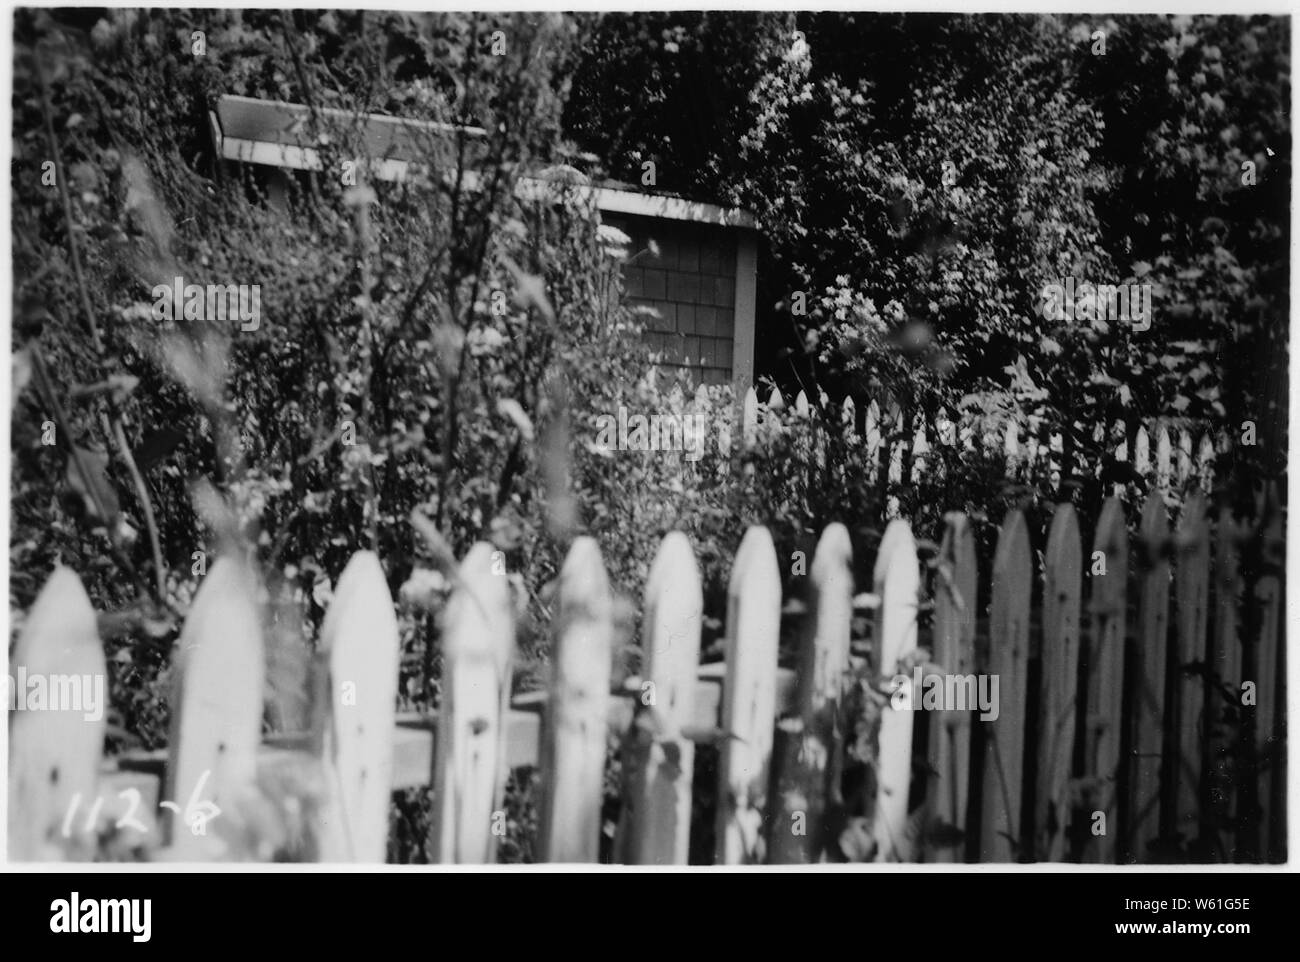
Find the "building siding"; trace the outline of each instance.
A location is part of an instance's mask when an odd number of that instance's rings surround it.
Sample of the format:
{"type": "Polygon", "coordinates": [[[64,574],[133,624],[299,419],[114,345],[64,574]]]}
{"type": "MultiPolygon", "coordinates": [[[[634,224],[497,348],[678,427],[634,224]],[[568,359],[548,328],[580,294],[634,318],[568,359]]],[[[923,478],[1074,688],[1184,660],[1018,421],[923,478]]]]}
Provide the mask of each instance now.
{"type": "Polygon", "coordinates": [[[737,319],[736,315],[738,230],[718,226],[655,218],[606,214],[603,219],[632,238],[623,274],[625,303],[639,313],[645,325],[645,340],[651,351],[661,353],[660,366],[674,370],[688,369],[693,383],[722,384],[733,381],[737,319]],[[651,240],[658,252],[651,251],[651,240]]]}

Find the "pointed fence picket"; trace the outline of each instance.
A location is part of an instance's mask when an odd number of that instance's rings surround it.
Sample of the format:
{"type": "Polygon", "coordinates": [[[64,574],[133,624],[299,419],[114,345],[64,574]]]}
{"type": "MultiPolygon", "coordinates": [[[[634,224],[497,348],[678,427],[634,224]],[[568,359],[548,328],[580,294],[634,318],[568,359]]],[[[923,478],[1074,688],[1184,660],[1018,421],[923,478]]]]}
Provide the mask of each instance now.
{"type": "Polygon", "coordinates": [[[1253,592],[1255,604],[1257,632],[1252,675],[1258,689],[1254,731],[1255,737],[1254,754],[1262,774],[1256,785],[1260,815],[1260,852],[1277,858],[1285,843],[1285,793],[1284,789],[1285,753],[1282,706],[1285,702],[1282,671],[1273,667],[1280,664],[1282,575],[1285,563],[1285,532],[1279,494],[1275,483],[1269,483],[1265,494],[1258,542],[1258,573],[1253,592]]]}
{"type": "Polygon", "coordinates": [[[843,748],[838,715],[850,668],[850,643],[853,603],[852,549],[848,531],[842,524],[834,523],[825,528],[815,550],[810,576],[810,598],[800,646],[797,699],[793,710],[777,726],[774,756],[777,769],[777,814],[772,824],[768,859],[775,864],[814,863],[825,854],[832,807],[838,803],[839,789],[834,780],[839,768],[833,761],[843,748]]]}
{"type": "Polygon", "coordinates": [[[1085,811],[1089,824],[1084,852],[1086,862],[1113,863],[1116,849],[1114,840],[1118,832],[1117,783],[1119,777],[1122,695],[1127,616],[1128,537],[1120,501],[1113,497],[1105,503],[1097,527],[1089,569],[1091,588],[1091,635],[1085,658],[1087,669],[1087,724],[1085,748],[1086,777],[1092,782],[1091,807],[1085,811]]]}
{"type": "MultiPolygon", "coordinates": [[[[99,761],[104,739],[106,705],[101,703],[96,711],[14,711],[9,743],[10,754],[8,825],[9,857],[14,861],[87,860],[93,855],[93,817],[87,830],[87,817],[97,795],[99,761]]],[[[26,675],[42,679],[45,689],[41,701],[49,705],[50,685],[57,677],[77,678],[84,709],[85,683],[97,678],[102,682],[106,674],[105,658],[96,627],[95,613],[80,581],[70,569],[58,565],[36,599],[10,656],[12,698],[26,700],[37,693],[28,688],[26,675]]],[[[105,700],[108,696],[106,687],[100,689],[105,700]]]]}
{"type": "MultiPolygon", "coordinates": [[[[562,568],[556,596],[552,674],[546,690],[510,698],[515,606],[500,554],[477,543],[460,565],[443,621],[442,703],[433,715],[393,716],[399,652],[393,604],[379,557],[363,551],[347,564],[326,614],[313,673],[313,730],[261,738],[263,661],[261,618],[253,573],[233,557],[217,560],[199,589],[177,645],[171,746],[102,765],[103,716],[17,711],[11,723],[10,854],[18,860],[87,859],[113,830],[148,839],[157,857],[195,861],[266,859],[285,849],[288,784],[297,773],[302,858],[373,863],[385,858],[391,789],[433,788],[430,857],[443,862],[490,862],[504,825],[503,784],[514,767],[541,766],[538,854],[548,861],[592,862],[602,854],[608,735],[622,734],[622,783],[613,859],[644,864],[681,864],[690,853],[695,743],[718,746],[715,862],[816,862],[848,854],[879,860],[1185,860],[1193,858],[1279,860],[1285,857],[1282,591],[1283,510],[1277,490],[1266,490],[1252,522],[1221,512],[1212,527],[1199,492],[1175,502],[1178,525],[1170,538],[1164,490],[1149,491],[1131,562],[1123,501],[1107,500],[1086,555],[1072,506],[1055,508],[1042,552],[1042,609],[1032,621],[1036,563],[1029,519],[1013,509],[997,535],[987,622],[982,618],[975,527],[962,515],[948,515],[926,584],[934,599],[933,626],[920,625],[922,580],[916,542],[906,520],[891,521],[870,563],[873,593],[854,597],[852,538],[841,524],[825,528],[806,577],[806,606],[782,605],[782,580],[770,532],[750,527],[737,552],[727,597],[725,663],[699,665],[704,593],[694,552],[681,531],[665,536],[647,578],[642,632],[643,676],[615,689],[611,682],[613,595],[595,540],[577,538],[562,568]],[[850,688],[888,692],[874,737],[875,797],[852,796],[843,780],[849,750],[874,731],[863,717],[847,715],[850,688]],[[931,648],[947,703],[933,706],[911,684],[921,648],[931,648]],[[980,674],[997,677],[997,720],[979,720],[975,703],[947,702],[949,692],[982,692],[980,674]],[[801,618],[794,671],[777,663],[782,614],[801,618]],[[856,609],[875,611],[870,637],[850,643],[856,609]],[[1129,581],[1134,585],[1133,657],[1127,660],[1129,581]]],[[[14,648],[13,663],[32,674],[104,676],[104,657],[89,600],[73,572],[57,568],[30,611],[14,648]]]]}
{"type": "Polygon", "coordinates": [[[1076,724],[1082,586],[1081,577],[1081,540],[1076,514],[1071,504],[1059,504],[1054,512],[1046,549],[1042,609],[1041,690],[1037,777],[1034,857],[1040,860],[1063,861],[1068,841],[1064,832],[1069,822],[1069,786],[1076,724]]]}
{"type": "Polygon", "coordinates": [[[224,812],[228,820],[236,819],[235,809],[254,795],[263,706],[264,655],[260,621],[255,605],[255,583],[249,569],[238,559],[224,557],[217,560],[199,590],[176,646],[172,725],[164,797],[171,804],[171,817],[164,822],[173,858],[180,860],[210,859],[216,837],[208,834],[208,804],[224,812]]]}
{"type": "Polygon", "coordinates": [[[389,805],[392,779],[392,745],[400,651],[398,625],[382,566],[374,552],[357,552],[343,571],[322,628],[320,654],[327,664],[326,683],[328,714],[318,722],[321,732],[321,759],[325,797],[320,844],[321,862],[383,862],[387,851],[389,805]]]}
{"type": "MultiPolygon", "coordinates": [[[[961,451],[973,449],[975,437],[989,429],[985,419],[963,410],[953,421],[944,408],[930,415],[915,411],[910,420],[895,401],[867,400],[860,428],[855,399],[847,396],[835,411],[823,395],[819,405],[813,405],[803,390],[788,404],[778,387],[771,388],[764,402],[750,386],[739,406],[745,447],[752,448],[762,441],[757,425],[762,423],[771,435],[791,430],[812,431],[817,440],[817,461],[824,464],[823,436],[833,433],[864,446],[860,467],[868,483],[880,486],[887,520],[900,516],[899,488],[932,476],[941,478],[946,464],[961,451]]],[[[1082,436],[1092,435],[1096,444],[1109,437],[1114,459],[1130,463],[1143,491],[1154,488],[1172,505],[1196,488],[1208,494],[1213,485],[1216,442],[1205,425],[1183,420],[1158,419],[1148,424],[1094,423],[1091,433],[1085,423],[1075,422],[1070,428],[1082,436]]],[[[1006,477],[1019,482],[1043,481],[1055,493],[1063,480],[1078,469],[1066,450],[1067,440],[1059,425],[1052,426],[1036,415],[1022,422],[1011,416],[999,420],[995,437],[986,440],[1002,452],[1006,477]]],[[[1125,482],[1112,482],[1113,494],[1131,502],[1134,493],[1125,482]]],[[[1217,451],[1224,454],[1231,449],[1227,435],[1219,434],[1217,451]]],[[[1093,476],[1100,476],[1102,462],[1092,465],[1093,476]]]]}
{"type": "Polygon", "coordinates": [[[781,582],[772,538],[765,527],[749,527],[737,552],[729,586],[726,649],[727,676],[724,684],[721,729],[727,733],[720,746],[719,783],[716,839],[718,864],[741,864],[761,862],[765,853],[762,826],[766,805],[776,707],[777,656],[780,627],[781,582]]]}
{"type": "Polygon", "coordinates": [[[504,787],[505,726],[511,682],[511,662],[514,648],[513,607],[505,571],[498,552],[488,543],[478,542],[459,567],[459,583],[448,604],[443,635],[443,699],[440,713],[434,777],[435,803],[430,835],[432,857],[439,862],[480,864],[494,861],[497,832],[493,832],[493,820],[500,821],[499,803],[504,787]]]}
{"type": "Polygon", "coordinates": [[[1239,627],[1240,606],[1244,592],[1239,569],[1239,526],[1226,506],[1220,509],[1215,535],[1213,567],[1214,615],[1211,650],[1207,662],[1210,679],[1210,702],[1207,723],[1211,731],[1209,752],[1210,768],[1208,775],[1214,807],[1213,820],[1220,828],[1217,841],[1220,851],[1228,858],[1236,858],[1236,834],[1226,828],[1237,820],[1238,782],[1234,751],[1240,740],[1238,733],[1241,715],[1241,657],[1239,627]]]}
{"type": "Polygon", "coordinates": [[[999,680],[999,713],[987,725],[981,836],[985,860],[1004,862],[1015,861],[1024,853],[1021,826],[1026,710],[1028,683],[1030,598],[1032,582],[1032,564],[1028,531],[1022,512],[1010,511],[1000,530],[994,564],[989,629],[988,675],[999,680]]]}
{"type": "Polygon", "coordinates": [[[687,537],[681,532],[671,532],[662,542],[647,579],[643,625],[643,656],[646,661],[644,682],[633,727],[625,740],[623,763],[626,773],[621,850],[625,860],[636,864],[685,864],[688,856],[694,745],[683,730],[693,723],[693,703],[699,659],[703,601],[699,571],[687,537]]]}
{"type": "MultiPolygon", "coordinates": [[[[954,513],[948,517],[940,550],[935,595],[934,660],[943,671],[959,676],[973,675],[976,671],[974,646],[978,605],[978,581],[974,533],[965,514],[954,513]]],[[[931,825],[949,826],[958,837],[966,833],[973,705],[965,709],[945,712],[931,720],[929,735],[929,755],[935,765],[929,793],[931,825]]],[[[956,862],[960,854],[952,839],[935,839],[932,832],[927,845],[927,861],[956,862]]]]}
{"type": "Polygon", "coordinates": [[[878,781],[875,805],[876,861],[909,861],[914,846],[908,823],[914,700],[922,693],[910,690],[911,682],[906,669],[916,650],[920,578],[915,543],[906,521],[894,520],[887,527],[878,553],[873,576],[874,590],[879,599],[876,623],[877,654],[876,669],[882,680],[903,676],[896,680],[910,692],[911,703],[901,708],[892,703],[882,708],[879,741],[878,781]]]}
{"type": "Polygon", "coordinates": [[[1177,789],[1173,819],[1174,831],[1186,838],[1200,837],[1207,826],[1199,799],[1205,762],[1207,680],[1204,670],[1208,621],[1209,585],[1209,530],[1204,497],[1198,491],[1184,503],[1178,524],[1176,540],[1175,581],[1177,652],[1173,710],[1170,725],[1179,738],[1177,789]]]}
{"type": "Polygon", "coordinates": [[[554,628],[553,672],[541,745],[541,768],[553,775],[544,783],[539,832],[539,855],[544,862],[589,863],[598,861],[601,826],[601,802],[607,744],[607,721],[609,713],[613,635],[612,594],[596,540],[581,536],[573,542],[559,577],[558,612],[554,628]]]}
{"type": "Polygon", "coordinates": [[[1131,764],[1125,846],[1125,855],[1132,861],[1150,861],[1151,848],[1159,839],[1168,837],[1171,826],[1160,824],[1161,814],[1173,811],[1170,805],[1161,805],[1161,789],[1176,789],[1176,781],[1164,770],[1165,694],[1169,632],[1170,566],[1168,560],[1168,524],[1163,500],[1157,492],[1150,493],[1143,511],[1139,539],[1140,591],[1136,656],[1132,666],[1132,709],[1128,717],[1131,764]]]}

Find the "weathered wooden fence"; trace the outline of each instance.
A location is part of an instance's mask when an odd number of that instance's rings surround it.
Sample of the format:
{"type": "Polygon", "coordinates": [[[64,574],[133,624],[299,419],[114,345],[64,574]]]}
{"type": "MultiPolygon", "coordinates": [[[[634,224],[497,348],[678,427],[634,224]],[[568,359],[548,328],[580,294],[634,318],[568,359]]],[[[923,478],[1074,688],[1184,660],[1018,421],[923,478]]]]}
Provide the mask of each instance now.
{"type": "MultiPolygon", "coordinates": [[[[177,647],[169,749],[101,761],[105,722],[70,712],[12,712],[8,844],[14,860],[85,859],[113,832],[156,848],[158,857],[263,859],[300,837],[299,856],[326,861],[383,861],[393,789],[433,786],[432,858],[446,862],[489,862],[502,833],[504,778],[514,767],[541,766],[539,854],[550,861],[591,862],[598,856],[608,732],[621,732],[623,785],[614,857],[630,863],[671,864],[687,860],[697,744],[717,745],[716,862],[817,862],[835,845],[881,861],[1234,861],[1284,858],[1283,509],[1271,487],[1252,522],[1209,516],[1199,492],[1183,500],[1171,532],[1165,500],[1153,490],[1132,543],[1121,502],[1109,499],[1086,549],[1073,507],[1056,507],[1036,561],[1036,527],[1018,510],[1002,522],[989,578],[977,572],[976,528],[960,513],[948,516],[935,557],[921,560],[907,521],[890,521],[873,559],[871,585],[855,586],[852,540],[843,525],[827,527],[814,554],[793,668],[779,665],[782,569],[767,529],[751,527],[739,544],[728,591],[725,662],[700,665],[703,597],[693,549],[680,531],[665,537],[645,584],[642,677],[611,689],[611,590],[594,540],[574,541],[559,581],[549,690],[511,698],[513,615],[505,578],[486,543],[469,551],[445,615],[440,708],[436,716],[394,716],[399,642],[392,601],[377,556],[359,552],[341,577],[319,639],[313,730],[302,735],[262,739],[263,645],[251,575],[233,559],[218,560],[201,587],[177,647]],[[842,775],[850,707],[866,688],[878,695],[873,818],[846,809],[842,775]],[[868,644],[851,645],[854,610],[874,615],[868,644]],[[996,704],[972,705],[981,677],[998,679],[996,704]],[[950,694],[931,705],[930,675],[950,694]],[[922,690],[909,685],[921,665],[922,690]]],[[[105,674],[91,603],[72,571],[53,573],[22,628],[10,664],[48,677],[105,674]]]]}
{"type": "MultiPolygon", "coordinates": [[[[889,489],[943,469],[943,453],[973,452],[979,448],[994,449],[1002,456],[1008,477],[1025,479],[1040,473],[1056,491],[1063,480],[1084,472],[1097,477],[1103,466],[1095,458],[1085,461],[1069,448],[1065,435],[1040,418],[980,416],[967,412],[915,412],[909,417],[898,404],[871,400],[864,408],[846,397],[837,408],[824,398],[821,410],[815,409],[803,390],[789,403],[775,387],[763,401],[752,386],[740,400],[740,437],[744,446],[756,446],[764,430],[779,433],[796,421],[813,430],[814,444],[830,434],[848,442],[854,452],[852,463],[864,471],[867,481],[889,489]]],[[[1106,422],[1091,418],[1073,423],[1075,434],[1090,436],[1098,449],[1110,451],[1116,461],[1131,463],[1134,476],[1168,496],[1194,486],[1210,492],[1216,458],[1232,449],[1232,435],[1186,418],[1164,418],[1129,426],[1122,421],[1106,422]]],[[[888,509],[897,516],[897,501],[888,509]]]]}

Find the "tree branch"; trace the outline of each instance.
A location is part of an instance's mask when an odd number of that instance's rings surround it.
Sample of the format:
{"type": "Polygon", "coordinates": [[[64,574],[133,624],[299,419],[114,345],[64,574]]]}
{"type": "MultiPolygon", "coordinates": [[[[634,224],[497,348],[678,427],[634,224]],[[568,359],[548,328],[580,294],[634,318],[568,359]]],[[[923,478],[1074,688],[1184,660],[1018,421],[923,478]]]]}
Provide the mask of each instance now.
{"type": "MultiPolygon", "coordinates": [[[[97,325],[82,266],[76,238],[71,201],[53,121],[53,111],[43,64],[37,53],[34,73],[38,81],[47,142],[55,168],[56,181],[64,216],[70,258],[84,318],[101,371],[101,378],[106,365],[104,343],[97,325]]],[[[166,602],[166,572],[161,551],[159,534],[150,496],[125,436],[120,408],[115,397],[110,393],[106,400],[118,455],[130,474],[143,511],[155,568],[155,584],[159,601],[166,602]]]]}

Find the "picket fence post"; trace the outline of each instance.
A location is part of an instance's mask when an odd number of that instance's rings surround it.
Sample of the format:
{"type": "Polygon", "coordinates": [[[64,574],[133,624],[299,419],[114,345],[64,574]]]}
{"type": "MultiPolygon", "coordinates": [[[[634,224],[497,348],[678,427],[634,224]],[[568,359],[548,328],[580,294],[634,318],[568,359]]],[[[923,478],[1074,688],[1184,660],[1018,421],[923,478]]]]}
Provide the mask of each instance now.
{"type": "Polygon", "coordinates": [[[1139,424],[1134,437],[1133,450],[1133,462],[1134,470],[1141,479],[1147,481],[1152,469],[1150,457],[1150,438],[1145,425],[1139,424]]]}
{"type": "Polygon", "coordinates": [[[1157,485],[1161,493],[1167,500],[1171,494],[1172,468],[1172,446],[1169,431],[1166,425],[1161,424],[1158,429],[1156,443],[1156,461],[1157,469],[1156,473],[1157,485]]]}
{"type": "Polygon", "coordinates": [[[105,660],[97,628],[95,612],[78,576],[68,568],[58,564],[43,586],[20,632],[10,660],[15,707],[10,725],[8,787],[8,856],[11,861],[92,860],[96,844],[96,823],[90,812],[96,806],[99,766],[104,737],[108,694],[105,660]],[[49,710],[57,693],[51,690],[57,676],[72,676],[82,685],[81,706],[90,709],[87,699],[98,697],[98,707],[92,710],[49,710]]]}
{"type": "Polygon", "coordinates": [[[342,573],[321,630],[320,653],[328,667],[320,739],[325,798],[319,817],[319,855],[320,861],[382,863],[386,860],[392,775],[392,748],[400,653],[399,632],[390,591],[378,556],[369,550],[355,553],[342,573]]]}
{"type": "Polygon", "coordinates": [[[1285,569],[1285,532],[1277,484],[1270,481],[1265,491],[1258,542],[1259,574],[1253,591],[1258,610],[1253,676],[1257,684],[1257,705],[1255,711],[1255,756],[1258,761],[1254,771],[1261,814],[1260,853],[1272,860],[1281,858],[1285,845],[1285,750],[1280,705],[1284,705],[1284,666],[1279,657],[1281,617],[1282,574],[1285,569]]]}
{"type": "Polygon", "coordinates": [[[1130,681],[1133,697],[1128,719],[1130,755],[1125,847],[1122,854],[1135,861],[1160,860],[1152,845],[1168,835],[1166,799],[1175,782],[1167,766],[1165,751],[1165,690],[1169,652],[1169,628],[1170,566],[1168,558],[1168,521],[1163,498],[1155,488],[1148,494],[1141,518],[1138,558],[1140,567],[1137,575],[1140,585],[1137,641],[1139,650],[1133,664],[1135,675],[1130,681]]]}
{"type": "Polygon", "coordinates": [[[1238,527],[1229,508],[1223,505],[1219,511],[1215,533],[1213,568],[1214,602],[1214,623],[1211,648],[1207,662],[1210,673],[1212,706],[1208,708],[1207,725],[1212,737],[1208,753],[1211,768],[1208,777],[1213,820],[1218,826],[1217,835],[1218,847],[1228,860],[1235,860],[1237,853],[1236,831],[1238,774],[1233,755],[1241,740],[1235,736],[1243,713],[1241,702],[1241,658],[1239,622],[1243,588],[1239,566],[1238,527]]]}
{"type": "MultiPolygon", "coordinates": [[[[874,590],[879,599],[875,636],[878,647],[877,673],[887,680],[902,671],[916,650],[920,574],[915,545],[910,528],[906,521],[899,519],[890,522],[883,537],[875,563],[873,577],[874,590]]],[[[882,708],[878,746],[878,780],[873,831],[876,848],[876,862],[909,861],[913,843],[908,830],[908,802],[910,789],[913,712],[910,707],[896,708],[891,704],[882,708]]],[[[900,684],[910,687],[910,679],[905,678],[900,684]]],[[[911,692],[912,700],[921,693],[911,692]]]]}
{"type": "Polygon", "coordinates": [[[1109,864],[1115,860],[1117,827],[1117,783],[1119,775],[1122,726],[1122,700],[1127,618],[1128,537],[1121,501],[1113,496],[1105,501],[1096,530],[1090,564],[1091,599],[1090,608],[1091,634],[1087,654],[1088,729],[1085,735],[1085,765],[1094,785],[1092,811],[1085,811],[1084,862],[1109,864]]]}
{"type": "Polygon", "coordinates": [[[1034,858],[1058,863],[1064,859],[1070,822],[1069,784],[1074,753],[1080,645],[1081,579],[1081,539],[1076,513],[1068,502],[1055,507],[1046,550],[1042,608],[1041,691],[1036,798],[1034,858]]]}
{"type": "MultiPolygon", "coordinates": [[[[965,514],[954,512],[948,515],[939,553],[934,626],[934,661],[945,672],[962,676],[975,674],[974,645],[978,608],[975,535],[965,514]]],[[[951,826],[955,834],[965,835],[970,779],[970,748],[972,729],[972,710],[940,712],[930,720],[929,755],[935,768],[928,795],[931,824],[951,826]]],[[[931,840],[931,834],[927,834],[925,857],[930,862],[964,862],[964,842],[940,844],[931,840]]]]}
{"type": "Polygon", "coordinates": [[[432,862],[478,864],[494,862],[497,836],[493,829],[505,783],[505,730],[514,644],[513,609],[503,559],[490,543],[477,542],[459,566],[458,583],[448,603],[443,624],[442,700],[439,709],[434,767],[434,806],[430,834],[432,862]]]}
{"type": "Polygon", "coordinates": [[[1209,568],[1209,531],[1204,497],[1198,491],[1191,494],[1183,504],[1177,528],[1177,562],[1175,569],[1178,668],[1171,725],[1179,734],[1179,760],[1176,768],[1177,794],[1173,824],[1177,833],[1188,840],[1202,837],[1207,827],[1201,790],[1208,727],[1205,719],[1207,682],[1204,672],[1208,618],[1209,568]]]}
{"type": "Polygon", "coordinates": [[[689,541],[683,532],[674,531],[664,536],[646,582],[643,622],[644,681],[635,720],[624,744],[625,783],[619,848],[625,861],[637,864],[686,864],[688,855],[694,754],[694,744],[682,731],[692,723],[702,624],[703,600],[699,570],[689,541]]]}
{"type": "Polygon", "coordinates": [[[781,603],[781,581],[773,542],[767,528],[753,525],[746,531],[734,560],[728,591],[726,630],[726,676],[723,684],[716,837],[716,863],[721,864],[749,864],[762,862],[765,854],[763,818],[766,813],[776,707],[776,682],[781,603]]]}
{"type": "Polygon", "coordinates": [[[578,537],[570,548],[559,577],[557,613],[553,623],[552,673],[540,748],[540,768],[544,775],[539,823],[538,849],[542,862],[591,863],[598,861],[612,663],[613,625],[611,589],[597,542],[589,536],[578,537]]]}
{"type": "Polygon", "coordinates": [[[1021,834],[1021,813],[1028,671],[1030,594],[1033,572],[1028,531],[1023,514],[1017,509],[1008,513],[1000,529],[994,562],[989,627],[989,674],[999,679],[998,718],[983,723],[986,729],[982,816],[980,836],[983,855],[987,861],[1014,862],[1026,849],[1021,834]]]}
{"type": "Polygon", "coordinates": [[[902,486],[905,442],[904,438],[905,426],[904,413],[896,403],[891,408],[889,422],[890,430],[886,445],[888,452],[887,492],[885,517],[891,521],[900,519],[901,503],[896,491],[902,486]]]}
{"type": "Polygon", "coordinates": [[[769,862],[776,864],[817,862],[826,852],[829,809],[840,803],[838,752],[842,750],[837,720],[850,662],[850,641],[853,604],[852,550],[848,530],[838,522],[825,527],[816,547],[810,573],[809,605],[800,642],[797,698],[794,715],[781,720],[776,733],[777,795],[769,847],[769,862]]]}
{"type": "Polygon", "coordinates": [[[1197,456],[1197,471],[1200,485],[1204,493],[1209,494],[1213,488],[1213,477],[1215,457],[1214,445],[1208,433],[1202,436],[1197,456]]]}
{"type": "Polygon", "coordinates": [[[743,397],[741,414],[742,448],[749,451],[756,443],[758,423],[758,400],[754,387],[750,386],[743,397]]]}
{"type": "Polygon", "coordinates": [[[196,594],[174,651],[175,678],[172,705],[173,715],[163,798],[178,807],[166,822],[171,858],[198,862],[225,854],[208,825],[209,817],[221,828],[238,819],[238,806],[256,793],[257,753],[260,745],[263,704],[264,654],[260,620],[255,602],[256,582],[252,571],[240,560],[225,556],[216,561],[196,594]]]}
{"type": "Polygon", "coordinates": [[[1185,426],[1179,431],[1176,476],[1179,490],[1185,490],[1189,483],[1192,473],[1192,434],[1190,429],[1185,426]]]}

